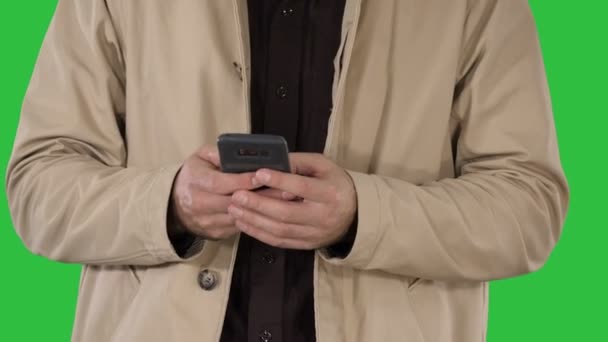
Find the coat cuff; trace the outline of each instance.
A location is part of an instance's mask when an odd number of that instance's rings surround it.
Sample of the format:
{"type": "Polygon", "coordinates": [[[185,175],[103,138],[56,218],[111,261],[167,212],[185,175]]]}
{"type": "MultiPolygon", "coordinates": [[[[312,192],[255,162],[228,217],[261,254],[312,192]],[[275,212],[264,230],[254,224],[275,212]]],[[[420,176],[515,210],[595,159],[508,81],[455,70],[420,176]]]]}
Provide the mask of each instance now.
{"type": "Polygon", "coordinates": [[[188,261],[195,258],[201,254],[204,246],[204,240],[198,237],[193,237],[190,243],[186,246],[176,247],[169,237],[168,230],[168,214],[169,206],[173,184],[175,178],[182,165],[181,163],[166,167],[160,170],[159,174],[149,190],[147,209],[144,219],[147,219],[148,235],[147,247],[150,253],[156,257],[161,262],[177,262],[188,261]]]}
{"type": "Polygon", "coordinates": [[[345,266],[356,268],[363,268],[368,264],[371,259],[380,236],[378,230],[380,209],[378,192],[372,175],[346,170],[353,181],[357,196],[357,213],[354,242],[349,252],[344,256],[336,255],[331,247],[320,250],[320,256],[326,261],[334,265],[345,266]]]}

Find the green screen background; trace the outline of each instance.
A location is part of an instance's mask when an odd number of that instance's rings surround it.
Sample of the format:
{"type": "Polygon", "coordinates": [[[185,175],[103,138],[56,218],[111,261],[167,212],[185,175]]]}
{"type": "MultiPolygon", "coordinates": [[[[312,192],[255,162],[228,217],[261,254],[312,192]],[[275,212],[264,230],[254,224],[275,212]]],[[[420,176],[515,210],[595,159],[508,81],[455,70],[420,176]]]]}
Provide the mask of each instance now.
{"type": "MultiPolygon", "coordinates": [[[[605,249],[608,237],[608,183],[605,178],[608,167],[607,139],[608,128],[608,0],[586,0],[574,2],[561,0],[530,0],[539,30],[552,94],[563,162],[572,191],[572,201],[564,233],[560,242],[545,267],[535,274],[492,283],[489,321],[488,342],[535,341],[608,341],[608,287],[608,269],[605,249]]],[[[0,196],[0,341],[69,341],[76,300],[80,266],[58,264],[30,254],[23,246],[12,228],[3,183],[0,196]]],[[[42,40],[57,1],[53,0],[4,1],[0,6],[1,61],[0,104],[0,164],[4,175],[16,128],[22,99],[42,40]]]]}

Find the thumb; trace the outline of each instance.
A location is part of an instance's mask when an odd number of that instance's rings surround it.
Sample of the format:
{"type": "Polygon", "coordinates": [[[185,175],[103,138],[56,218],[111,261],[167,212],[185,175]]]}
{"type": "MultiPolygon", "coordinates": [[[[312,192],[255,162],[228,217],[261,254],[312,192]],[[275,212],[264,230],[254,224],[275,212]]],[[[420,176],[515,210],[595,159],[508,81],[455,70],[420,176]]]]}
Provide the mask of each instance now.
{"type": "Polygon", "coordinates": [[[200,158],[214,165],[215,167],[220,168],[220,159],[218,150],[216,146],[210,145],[204,145],[197,151],[196,155],[200,158]]]}
{"type": "Polygon", "coordinates": [[[299,175],[308,176],[321,176],[327,173],[331,168],[331,161],[321,154],[317,153],[290,153],[289,155],[292,172],[299,175]]]}

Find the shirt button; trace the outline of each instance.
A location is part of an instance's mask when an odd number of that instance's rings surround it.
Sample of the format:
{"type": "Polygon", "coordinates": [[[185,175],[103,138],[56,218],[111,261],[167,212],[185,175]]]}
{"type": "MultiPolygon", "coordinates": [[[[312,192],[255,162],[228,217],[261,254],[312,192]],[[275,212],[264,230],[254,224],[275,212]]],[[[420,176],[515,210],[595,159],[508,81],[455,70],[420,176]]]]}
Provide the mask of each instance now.
{"type": "Polygon", "coordinates": [[[215,286],[217,282],[217,277],[216,273],[207,269],[205,269],[198,274],[198,283],[200,287],[204,290],[208,291],[213,289],[215,286]]]}
{"type": "Polygon", "coordinates": [[[286,99],[288,96],[288,89],[286,86],[282,85],[276,88],[276,96],[280,99],[286,99]]]}
{"type": "Polygon", "coordinates": [[[268,264],[272,264],[275,262],[276,258],[274,254],[268,251],[267,251],[261,256],[262,261],[268,264]]]}
{"type": "Polygon", "coordinates": [[[294,11],[293,8],[285,8],[287,9],[283,9],[282,12],[281,12],[284,17],[287,17],[293,15],[294,11]]]}
{"type": "Polygon", "coordinates": [[[266,330],[264,330],[259,334],[260,340],[264,342],[268,342],[272,340],[272,335],[270,331],[266,330]]]}

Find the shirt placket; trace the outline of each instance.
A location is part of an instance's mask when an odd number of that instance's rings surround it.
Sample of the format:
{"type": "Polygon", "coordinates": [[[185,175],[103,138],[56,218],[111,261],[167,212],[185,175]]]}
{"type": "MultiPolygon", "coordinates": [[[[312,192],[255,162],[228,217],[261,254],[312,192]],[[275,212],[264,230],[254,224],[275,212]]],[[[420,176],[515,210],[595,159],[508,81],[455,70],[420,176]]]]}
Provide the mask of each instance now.
{"type": "Polygon", "coordinates": [[[306,5],[307,1],[292,1],[283,1],[275,12],[273,17],[269,34],[268,47],[268,59],[266,89],[266,107],[264,125],[264,132],[268,134],[280,134],[286,138],[290,151],[295,151],[296,145],[300,99],[300,73],[302,60],[303,38],[305,28],[306,5]]]}
{"type": "MultiPolygon", "coordinates": [[[[296,147],[300,98],[300,69],[302,54],[302,38],[305,27],[305,1],[282,1],[272,18],[268,35],[268,60],[265,91],[265,106],[263,128],[265,134],[278,134],[284,136],[288,143],[289,148],[293,151],[296,147]]],[[[285,250],[273,247],[252,239],[250,267],[250,290],[248,336],[248,342],[271,342],[283,341],[283,332],[286,254],[285,250]]]]}

